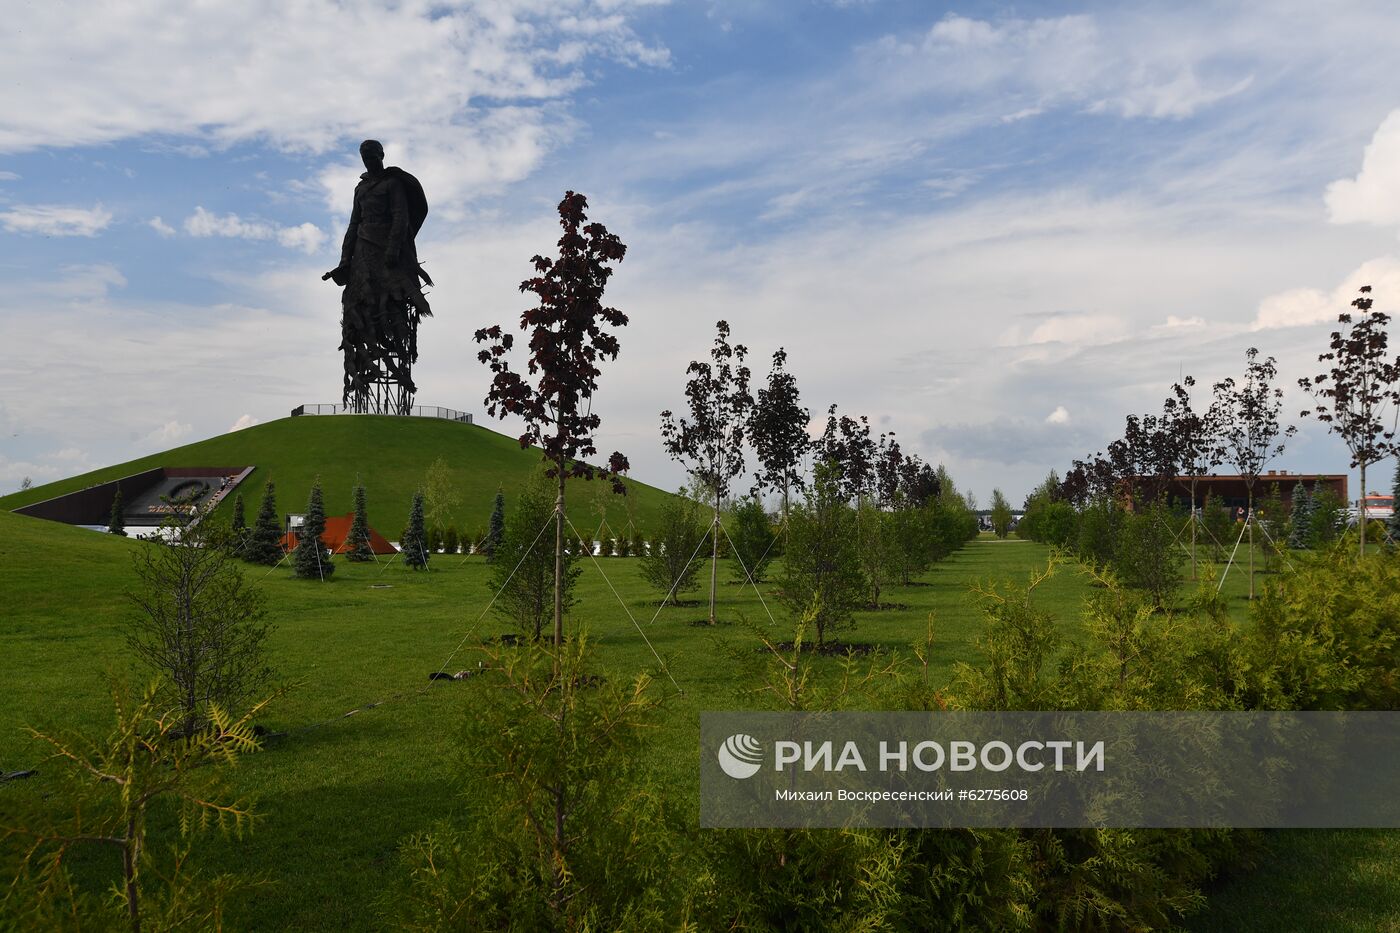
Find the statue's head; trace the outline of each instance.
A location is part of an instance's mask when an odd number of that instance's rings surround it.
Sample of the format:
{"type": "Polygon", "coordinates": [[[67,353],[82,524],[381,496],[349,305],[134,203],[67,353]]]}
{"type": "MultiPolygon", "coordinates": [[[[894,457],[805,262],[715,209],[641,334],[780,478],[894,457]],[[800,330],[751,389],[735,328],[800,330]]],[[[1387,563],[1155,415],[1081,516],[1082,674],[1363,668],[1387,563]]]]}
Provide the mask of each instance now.
{"type": "Polygon", "coordinates": [[[359,150],[363,161],[367,169],[371,171],[377,171],[382,170],[385,155],[383,146],[378,140],[368,139],[361,143],[359,150]]]}

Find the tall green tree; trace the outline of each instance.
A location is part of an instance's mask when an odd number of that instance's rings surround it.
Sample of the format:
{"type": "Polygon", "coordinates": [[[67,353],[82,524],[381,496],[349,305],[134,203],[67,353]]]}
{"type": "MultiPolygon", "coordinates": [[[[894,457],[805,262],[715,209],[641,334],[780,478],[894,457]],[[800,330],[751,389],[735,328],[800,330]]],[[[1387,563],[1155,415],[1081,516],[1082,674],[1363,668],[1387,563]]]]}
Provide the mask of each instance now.
{"type": "Polygon", "coordinates": [[[823,463],[817,465],[812,483],[803,502],[790,513],[780,600],[797,618],[809,617],[816,628],[817,644],[820,648],[832,632],[853,626],[853,612],[864,603],[868,584],[861,569],[855,514],[842,491],[837,468],[823,463]]]}
{"type": "Polygon", "coordinates": [[[868,587],[869,604],[872,609],[880,609],[880,596],[884,588],[898,570],[898,560],[889,512],[885,511],[869,497],[862,497],[857,500],[856,513],[856,530],[859,565],[868,587]]]}
{"type": "Polygon", "coordinates": [[[423,490],[419,489],[414,494],[408,523],[399,545],[405,564],[414,569],[427,569],[428,561],[427,538],[425,530],[424,505],[425,496],[423,490]]]}
{"type": "MultiPolygon", "coordinates": [[[[620,452],[613,453],[603,471],[585,461],[597,452],[593,435],[602,422],[592,405],[601,360],[617,358],[621,348],[615,334],[605,329],[626,326],[628,319],[621,311],[602,304],[605,287],[627,250],[621,240],[596,221],[585,226],[587,198],[569,190],[557,206],[562,230],[558,258],[532,257],[537,275],[521,283],[521,291],[534,294],[539,303],[522,313],[519,328],[529,333],[528,375],[539,377],[534,385],[510,368],[507,358],[515,339],[498,324],[476,331],[474,340],[489,345],[477,357],[492,370],[493,378],[486,400],[488,414],[503,418],[513,414],[524,421],[526,429],[519,439],[523,448],[538,444],[557,487],[555,507],[555,568],[554,643],[557,649],[563,642],[565,483],[570,476],[590,481],[596,474],[610,479],[618,493],[625,493],[619,477],[629,466],[620,452]]],[[[563,834],[562,803],[554,831],[563,834]]]]}
{"type": "Polygon", "coordinates": [[[326,519],[321,486],[317,477],[310,492],[306,513],[301,527],[297,533],[297,544],[293,554],[293,565],[296,576],[306,579],[319,579],[323,581],[335,571],[330,552],[322,539],[326,529],[326,519]]]}
{"type": "Polygon", "coordinates": [[[1183,559],[1168,519],[1168,510],[1162,500],[1140,503],[1134,511],[1122,514],[1117,524],[1118,539],[1115,546],[1113,566],[1128,587],[1146,592],[1155,608],[1165,609],[1180,586],[1182,579],[1181,566],[1183,559]]]}
{"type": "Polygon", "coordinates": [[[1013,516],[1009,503],[1000,489],[994,489],[991,504],[991,517],[992,529],[996,537],[1003,539],[1008,537],[1013,516]]]}
{"type": "Polygon", "coordinates": [[[669,597],[677,600],[681,594],[694,589],[701,564],[694,559],[707,533],[706,527],[699,518],[699,503],[679,492],[668,499],[663,508],[649,547],[640,547],[636,549],[643,578],[663,595],[663,602],[669,597]]]}
{"type": "Polygon", "coordinates": [[[1344,504],[1336,493],[1329,489],[1323,487],[1320,481],[1315,481],[1310,496],[1310,535],[1312,547],[1319,548],[1332,543],[1338,539],[1344,519],[1344,504]]]}
{"type": "Polygon", "coordinates": [[[489,522],[489,526],[484,549],[488,562],[494,561],[496,551],[504,537],[505,529],[505,499],[503,491],[498,488],[489,522]]]}
{"type": "Polygon", "coordinates": [[[1297,549],[1304,549],[1310,546],[1311,516],[1311,500],[1304,483],[1298,482],[1294,484],[1291,496],[1289,547],[1297,549]]]}
{"type": "Polygon", "coordinates": [[[734,505],[730,511],[730,526],[734,557],[733,575],[736,582],[742,583],[763,581],[770,563],[776,555],[777,534],[761,501],[755,496],[749,496],[734,505]]]}
{"type": "Polygon", "coordinates": [[[275,500],[275,487],[271,480],[266,482],[263,496],[257,517],[247,539],[247,544],[243,552],[244,558],[252,562],[267,565],[275,565],[285,556],[280,542],[282,533],[275,500]]]}
{"type": "Polygon", "coordinates": [[[914,576],[928,569],[931,562],[938,556],[934,539],[935,531],[932,519],[937,500],[935,496],[922,504],[915,504],[903,499],[887,514],[887,532],[890,543],[893,574],[902,585],[910,585],[914,576]]]}
{"type": "Polygon", "coordinates": [[[716,324],[717,335],[708,361],[691,361],[686,372],[690,376],[685,389],[690,417],[674,417],[669,410],[661,412],[663,445],[672,458],[681,463],[707,489],[712,505],[712,546],[708,620],[712,625],[716,622],[717,571],[719,555],[719,518],[722,501],[729,491],[730,482],[744,470],[743,444],[754,402],[749,389],[750,370],[743,364],[748,351],[742,344],[730,346],[729,325],[723,319],[716,324]]]}
{"type": "Polygon", "coordinates": [[[235,546],[241,548],[248,531],[246,516],[246,509],[242,493],[237,493],[234,500],[232,519],[230,528],[234,538],[235,546]]]}
{"type": "MultiPolygon", "coordinates": [[[[544,625],[549,618],[553,606],[554,554],[544,531],[553,511],[553,493],[549,478],[540,470],[523,487],[517,497],[509,521],[502,522],[501,537],[495,546],[489,587],[495,595],[494,610],[515,624],[521,633],[533,639],[539,639],[544,625]]],[[[566,613],[575,601],[575,585],[582,568],[571,548],[564,556],[564,608],[566,613]]]]}
{"type": "Polygon", "coordinates": [[[1393,510],[1391,515],[1387,521],[1387,525],[1392,544],[1400,545],[1400,459],[1398,457],[1392,483],[1392,500],[1393,510]]]}
{"type": "Polygon", "coordinates": [[[124,537],[128,535],[125,530],[123,496],[119,485],[111,506],[109,520],[108,533],[124,537]]]}
{"type": "Polygon", "coordinates": [[[1387,327],[1391,317],[1373,309],[1370,286],[1363,286],[1352,305],[1361,316],[1355,321],[1350,313],[1339,314],[1338,323],[1351,326],[1348,332],[1332,331],[1329,351],[1318,356],[1319,362],[1330,364],[1330,369],[1309,379],[1299,379],[1299,386],[1318,401],[1313,414],[1344,441],[1351,455],[1350,466],[1359,469],[1360,494],[1358,555],[1365,553],[1367,515],[1365,505],[1367,468],[1397,453],[1393,410],[1400,407],[1400,357],[1389,356],[1387,327]]]}
{"type": "Polygon", "coordinates": [[[371,545],[370,532],[367,516],[366,493],[365,487],[358,480],[353,491],[353,517],[346,541],[345,557],[352,562],[366,562],[374,560],[375,556],[371,545]]]}

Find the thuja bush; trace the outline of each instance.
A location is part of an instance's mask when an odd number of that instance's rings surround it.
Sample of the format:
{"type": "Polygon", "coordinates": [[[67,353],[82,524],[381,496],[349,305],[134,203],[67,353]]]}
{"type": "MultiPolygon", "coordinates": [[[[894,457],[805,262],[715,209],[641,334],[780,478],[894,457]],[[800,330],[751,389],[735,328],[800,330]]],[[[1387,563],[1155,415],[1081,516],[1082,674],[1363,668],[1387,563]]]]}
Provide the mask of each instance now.
{"type": "Polygon", "coordinates": [[[649,930],[684,926],[687,871],[678,871],[679,819],[665,813],[667,794],[649,781],[644,740],[661,699],[645,673],[629,681],[599,680],[592,672],[591,645],[582,631],[557,649],[545,642],[482,648],[485,673],[467,694],[461,747],[465,810],[460,817],[409,837],[400,848],[400,884],[382,903],[387,922],[413,929],[535,930],[649,930]]]}
{"type": "MultiPolygon", "coordinates": [[[[693,920],[700,929],[804,930],[809,929],[870,930],[929,929],[1028,930],[1033,918],[1032,850],[1015,832],[1004,830],[913,831],[855,828],[743,830],[704,833],[695,841],[702,854],[704,869],[692,882],[693,920]]],[[[767,650],[758,656],[746,647],[732,651],[732,660],[752,687],[749,700],[757,707],[808,711],[859,708],[932,708],[921,685],[928,668],[885,657],[862,661],[848,655],[835,672],[800,649],[818,621],[815,608],[799,614],[791,648],[779,650],[755,627],[767,650]]],[[[933,642],[930,638],[914,646],[915,657],[926,661],[933,642]]]]}
{"type": "MultiPolygon", "coordinates": [[[[987,623],[979,646],[985,662],[959,665],[946,700],[955,707],[973,709],[1235,710],[1394,709],[1400,701],[1400,564],[1373,554],[1360,561],[1344,540],[1335,549],[1291,558],[1295,569],[1267,583],[1246,624],[1232,622],[1209,577],[1179,605],[1163,613],[1147,594],[1130,589],[1109,568],[1081,567],[1097,583],[1082,609],[1083,643],[1069,646],[1059,640],[1057,621],[1038,607],[1034,590],[1059,568],[1053,565],[1024,585],[1005,585],[983,591],[987,623]]],[[[1248,868],[1258,854],[1257,836],[1245,830],[1036,831],[1018,834],[1028,849],[1036,927],[1067,929],[1145,929],[1169,926],[1204,903],[1201,885],[1225,866],[1248,868]]]]}
{"type": "Polygon", "coordinates": [[[1141,506],[1133,512],[1120,516],[1117,526],[1117,539],[1114,550],[1113,565],[1126,585],[1145,593],[1157,608],[1165,607],[1180,588],[1183,578],[1184,551],[1177,545],[1177,531],[1183,520],[1161,503],[1141,506]]]}
{"type": "MultiPolygon", "coordinates": [[[[1101,569],[1085,568],[1100,585],[1083,609],[1089,638],[1082,646],[1065,647],[1056,620],[1036,605],[1035,589],[1060,570],[1057,558],[1025,584],[1006,584],[981,591],[988,625],[978,644],[986,660],[979,665],[959,664],[949,699],[958,708],[1002,710],[1091,709],[1227,709],[1231,681],[1241,668],[1239,635],[1220,626],[1227,623],[1217,604],[1204,596],[1188,604],[1187,618],[1163,620],[1150,601],[1101,569]],[[1222,640],[1235,651],[1234,663],[1218,664],[1222,640]]],[[[1046,929],[1115,930],[1169,928],[1206,902],[1200,886],[1225,864],[1247,864],[1255,847],[1253,835],[1229,830],[1044,830],[1019,830],[1020,854],[1033,890],[1033,927],[1046,929]]]]}
{"type": "Polygon", "coordinates": [[[158,683],[139,693],[113,681],[114,724],[105,734],[59,735],[30,730],[30,735],[48,746],[52,756],[43,766],[44,799],[11,796],[0,805],[0,876],[9,882],[0,889],[0,930],[132,930],[220,929],[231,896],[263,881],[226,875],[210,876],[194,868],[190,859],[200,836],[211,827],[238,835],[250,828],[254,813],[248,804],[231,796],[223,774],[239,757],[259,750],[252,721],[266,705],[261,702],[237,719],[212,706],[203,729],[187,735],[183,710],[169,705],[158,683]],[[109,873],[110,888],[105,898],[91,895],[70,875],[69,864],[82,865],[74,874],[109,873]],[[119,856],[100,860],[77,855],[87,849],[119,856]],[[179,821],[156,817],[176,812],[179,821]]]}
{"type": "Polygon", "coordinates": [[[1345,546],[1292,556],[1293,570],[1269,582],[1253,610],[1252,654],[1258,667],[1269,675],[1260,682],[1258,703],[1266,708],[1317,710],[1400,709],[1400,564],[1390,555],[1371,550],[1360,560],[1345,546]]]}

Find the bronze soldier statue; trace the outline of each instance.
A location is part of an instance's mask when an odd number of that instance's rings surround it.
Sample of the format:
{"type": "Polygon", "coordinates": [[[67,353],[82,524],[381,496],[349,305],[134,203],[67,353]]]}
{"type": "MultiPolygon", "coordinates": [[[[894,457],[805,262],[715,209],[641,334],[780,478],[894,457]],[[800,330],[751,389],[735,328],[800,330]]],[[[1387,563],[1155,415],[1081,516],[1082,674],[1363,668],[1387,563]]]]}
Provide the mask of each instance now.
{"type": "Polygon", "coordinates": [[[343,405],[351,411],[396,414],[409,414],[415,389],[410,370],[417,357],[416,334],[419,319],[432,314],[419,284],[433,285],[418,261],[414,240],[429,210],[423,190],[416,178],[398,167],[384,167],[384,147],[376,140],[364,140],[359,149],[366,171],[355,189],[353,209],[343,243],[339,267],[322,276],[342,286],[342,350],[344,357],[343,405]]]}

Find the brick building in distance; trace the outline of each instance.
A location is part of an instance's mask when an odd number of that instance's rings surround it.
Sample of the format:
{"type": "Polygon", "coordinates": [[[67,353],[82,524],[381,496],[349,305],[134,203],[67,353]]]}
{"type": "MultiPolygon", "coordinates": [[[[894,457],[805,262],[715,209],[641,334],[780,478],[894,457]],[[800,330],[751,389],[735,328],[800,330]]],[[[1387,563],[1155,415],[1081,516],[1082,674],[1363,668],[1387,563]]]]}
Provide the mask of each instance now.
{"type": "MultiPolygon", "coordinates": [[[[1316,484],[1320,489],[1334,493],[1342,503],[1350,504],[1348,493],[1348,474],[1292,473],[1286,470],[1268,470],[1258,476],[1254,485],[1255,504],[1271,495],[1276,484],[1285,509],[1290,509],[1294,487],[1301,482],[1310,494],[1316,484]]],[[[1209,494],[1227,508],[1234,509],[1247,507],[1248,491],[1245,477],[1237,474],[1211,474],[1196,477],[1196,508],[1201,507],[1209,494]]],[[[1192,476],[1176,476],[1168,487],[1168,499],[1173,504],[1184,504],[1191,499],[1192,476]]]]}

